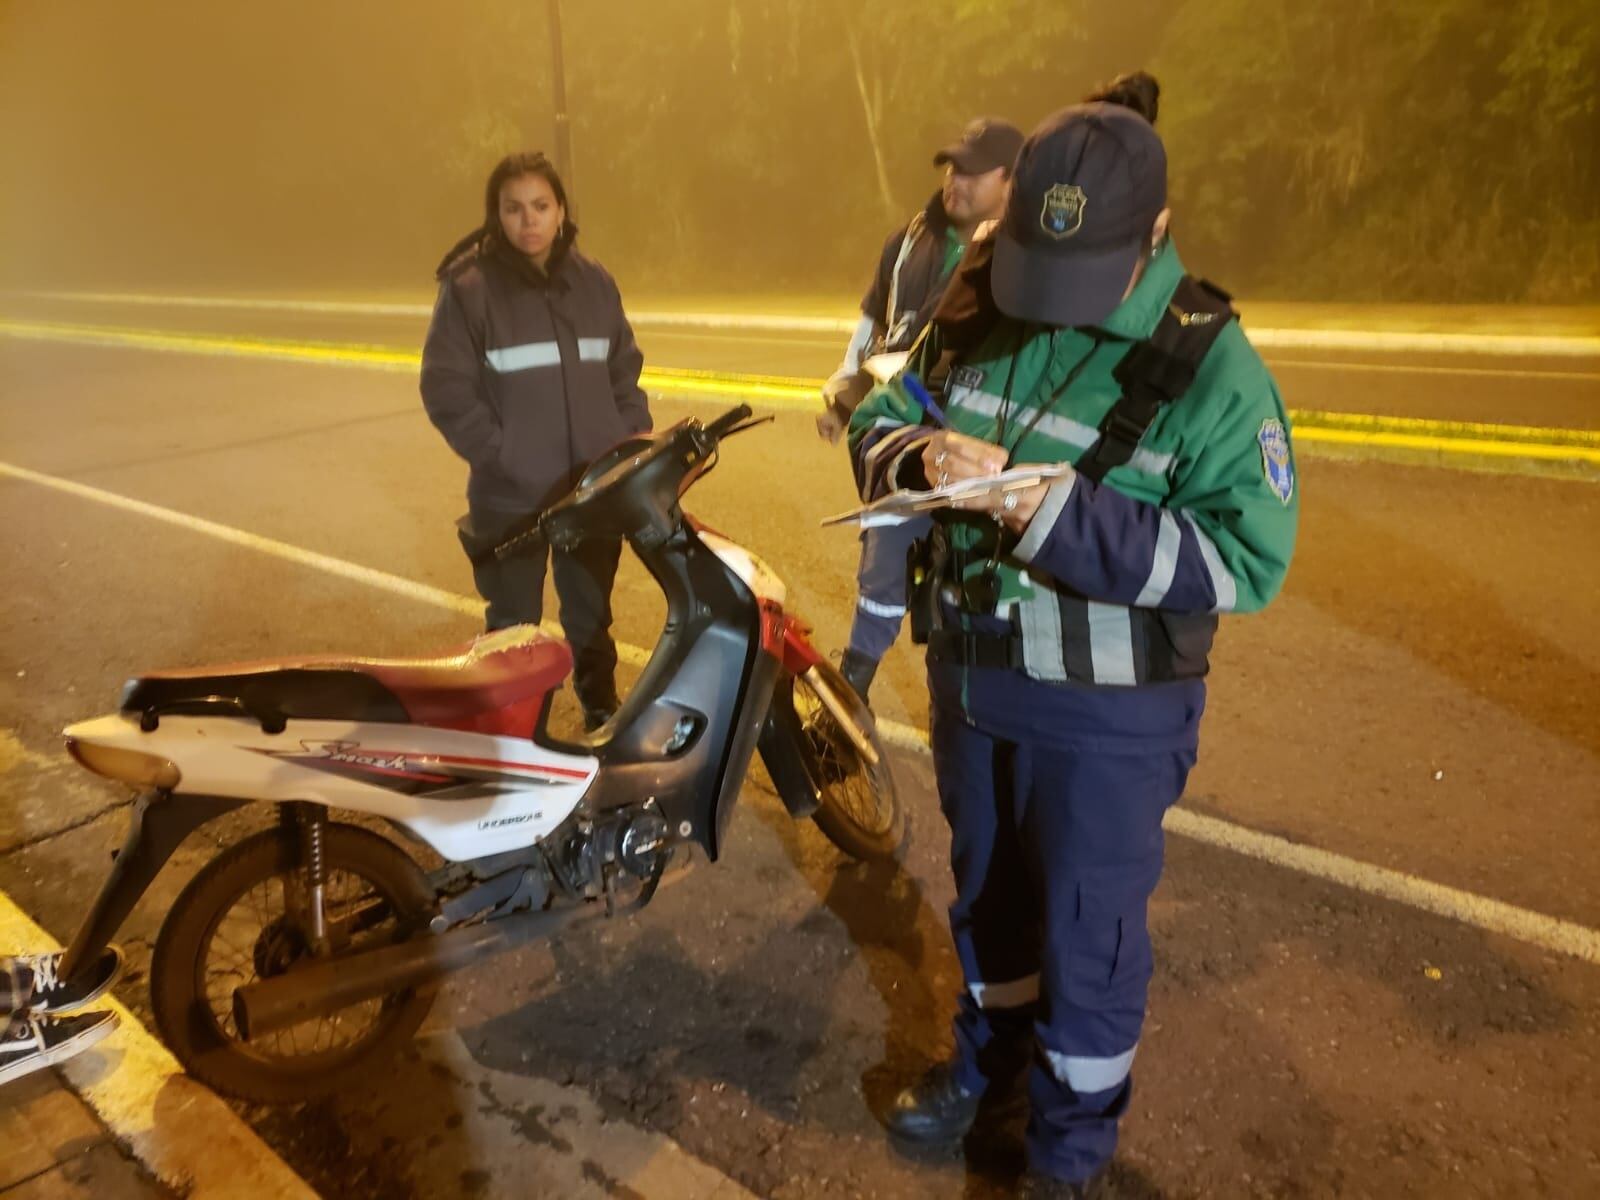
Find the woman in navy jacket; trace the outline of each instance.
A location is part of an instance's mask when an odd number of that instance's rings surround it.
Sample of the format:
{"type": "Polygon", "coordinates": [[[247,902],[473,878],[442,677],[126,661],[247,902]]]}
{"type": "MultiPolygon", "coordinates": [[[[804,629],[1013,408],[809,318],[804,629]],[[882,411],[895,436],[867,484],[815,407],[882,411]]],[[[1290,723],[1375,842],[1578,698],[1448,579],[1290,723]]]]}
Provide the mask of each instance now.
{"type": "MultiPolygon", "coordinates": [[[[495,167],[486,186],[484,224],[452,247],[437,270],[439,292],[423,352],[420,390],[429,418],[469,466],[468,514],[459,521],[461,541],[470,555],[497,543],[512,525],[567,493],[589,464],[619,443],[652,428],[646,397],[638,382],[643,362],[611,274],[574,248],[575,232],[561,178],[542,153],[510,155],[495,167]]],[[[615,709],[616,648],[610,636],[610,597],[621,544],[589,541],[572,552],[553,551],[536,541],[521,554],[474,567],[475,582],[487,605],[487,629],[540,621],[546,560],[551,557],[561,620],[575,654],[575,685],[588,729],[598,727],[615,709]]]]}

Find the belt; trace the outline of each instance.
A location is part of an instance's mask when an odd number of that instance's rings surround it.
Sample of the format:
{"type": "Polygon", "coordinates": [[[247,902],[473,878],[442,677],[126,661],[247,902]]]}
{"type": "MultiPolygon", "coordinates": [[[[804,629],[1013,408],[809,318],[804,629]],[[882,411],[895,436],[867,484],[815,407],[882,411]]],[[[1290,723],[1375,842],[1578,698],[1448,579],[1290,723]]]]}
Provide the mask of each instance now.
{"type": "Polygon", "coordinates": [[[1015,634],[974,633],[957,629],[937,629],[930,632],[927,652],[930,659],[972,667],[1006,669],[1021,669],[1024,665],[1022,638],[1015,634]]]}

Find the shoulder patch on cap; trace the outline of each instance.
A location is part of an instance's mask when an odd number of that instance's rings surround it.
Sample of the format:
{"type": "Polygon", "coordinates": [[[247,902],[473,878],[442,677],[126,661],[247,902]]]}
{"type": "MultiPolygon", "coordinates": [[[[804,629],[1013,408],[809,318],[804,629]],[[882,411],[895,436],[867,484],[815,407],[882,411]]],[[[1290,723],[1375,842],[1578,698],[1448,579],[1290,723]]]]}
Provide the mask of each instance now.
{"type": "Polygon", "coordinates": [[[1040,218],[1040,226],[1046,234],[1059,240],[1070,238],[1078,232],[1082,226],[1087,198],[1081,186],[1057,183],[1046,192],[1040,218]]]}
{"type": "Polygon", "coordinates": [[[1264,475],[1269,486],[1285,506],[1293,497],[1295,483],[1290,451],[1288,435],[1283,423],[1276,418],[1268,418],[1261,423],[1257,438],[1261,450],[1264,475]]]}

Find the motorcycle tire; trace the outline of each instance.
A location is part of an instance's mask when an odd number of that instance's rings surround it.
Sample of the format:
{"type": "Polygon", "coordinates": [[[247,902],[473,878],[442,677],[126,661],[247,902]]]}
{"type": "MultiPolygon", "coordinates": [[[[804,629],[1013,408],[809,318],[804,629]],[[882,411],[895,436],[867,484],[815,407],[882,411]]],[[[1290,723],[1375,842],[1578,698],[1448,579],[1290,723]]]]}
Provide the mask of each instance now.
{"type": "Polygon", "coordinates": [[[908,822],[870,709],[831,662],[822,661],[809,673],[792,678],[793,702],[803,732],[802,759],[820,800],[812,819],[831,842],[846,853],[862,861],[885,861],[897,858],[907,842],[908,822]],[[877,762],[869,762],[816,690],[825,687],[874,750],[877,762]]]}
{"type": "MultiPolygon", "coordinates": [[[[233,988],[281,972],[310,953],[283,899],[290,876],[302,870],[300,845],[291,831],[275,829],[251,836],[209,862],[180,894],[158,934],[150,970],[153,1014],[164,1041],[190,1074],[219,1092],[248,1101],[278,1103],[318,1098],[371,1073],[373,1066],[408,1043],[432,1007],[433,989],[407,989],[247,1041],[241,1037],[232,1016],[233,988]],[[338,1044],[339,1021],[365,1017],[366,1028],[346,1044],[338,1044]],[[227,940],[219,936],[243,903],[253,908],[262,926],[251,935],[251,916],[229,925],[227,940]],[[231,953],[235,962],[214,979],[213,960],[231,953]]],[[[379,913],[378,928],[359,927],[360,939],[341,949],[363,949],[400,940],[424,926],[433,909],[434,897],[419,868],[407,855],[377,834],[350,825],[329,823],[323,832],[329,929],[338,929],[342,913],[351,927],[379,913]]]]}

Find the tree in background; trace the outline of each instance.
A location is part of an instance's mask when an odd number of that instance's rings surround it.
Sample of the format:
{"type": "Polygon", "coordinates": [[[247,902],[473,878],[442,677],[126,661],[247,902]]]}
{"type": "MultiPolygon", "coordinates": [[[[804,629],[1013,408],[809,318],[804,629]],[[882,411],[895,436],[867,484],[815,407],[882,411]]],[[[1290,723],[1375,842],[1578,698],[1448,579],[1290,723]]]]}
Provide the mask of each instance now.
{"type": "MultiPolygon", "coordinates": [[[[1025,128],[1114,74],[1144,65],[1161,77],[1177,234],[1189,263],[1246,295],[1330,299],[1600,302],[1599,5],[1573,0],[1359,0],[1292,5],[1265,0],[619,0],[564,5],[576,207],[584,240],[636,290],[854,295],[888,226],[904,220],[937,186],[930,154],[975,114],[1005,116],[1025,128]]],[[[425,286],[438,254],[480,216],[482,179],[511,149],[550,148],[549,34],[542,2],[391,0],[380,8],[284,0],[270,10],[189,0],[134,7],[111,0],[3,0],[0,19],[0,137],[9,153],[0,181],[0,282],[58,287],[97,284],[353,290],[425,286]],[[116,221],[105,221],[106,180],[114,180],[116,221]]]]}
{"type": "Polygon", "coordinates": [[[1559,0],[1508,6],[1488,0],[1349,0],[1337,6],[1265,5],[1249,0],[1187,0],[1174,12],[1153,65],[1164,83],[1163,126],[1173,153],[1179,233],[1241,288],[1290,296],[1390,299],[1576,301],[1600,297],[1600,228],[1596,224],[1597,69],[1600,65],[1600,8],[1559,0]]]}

